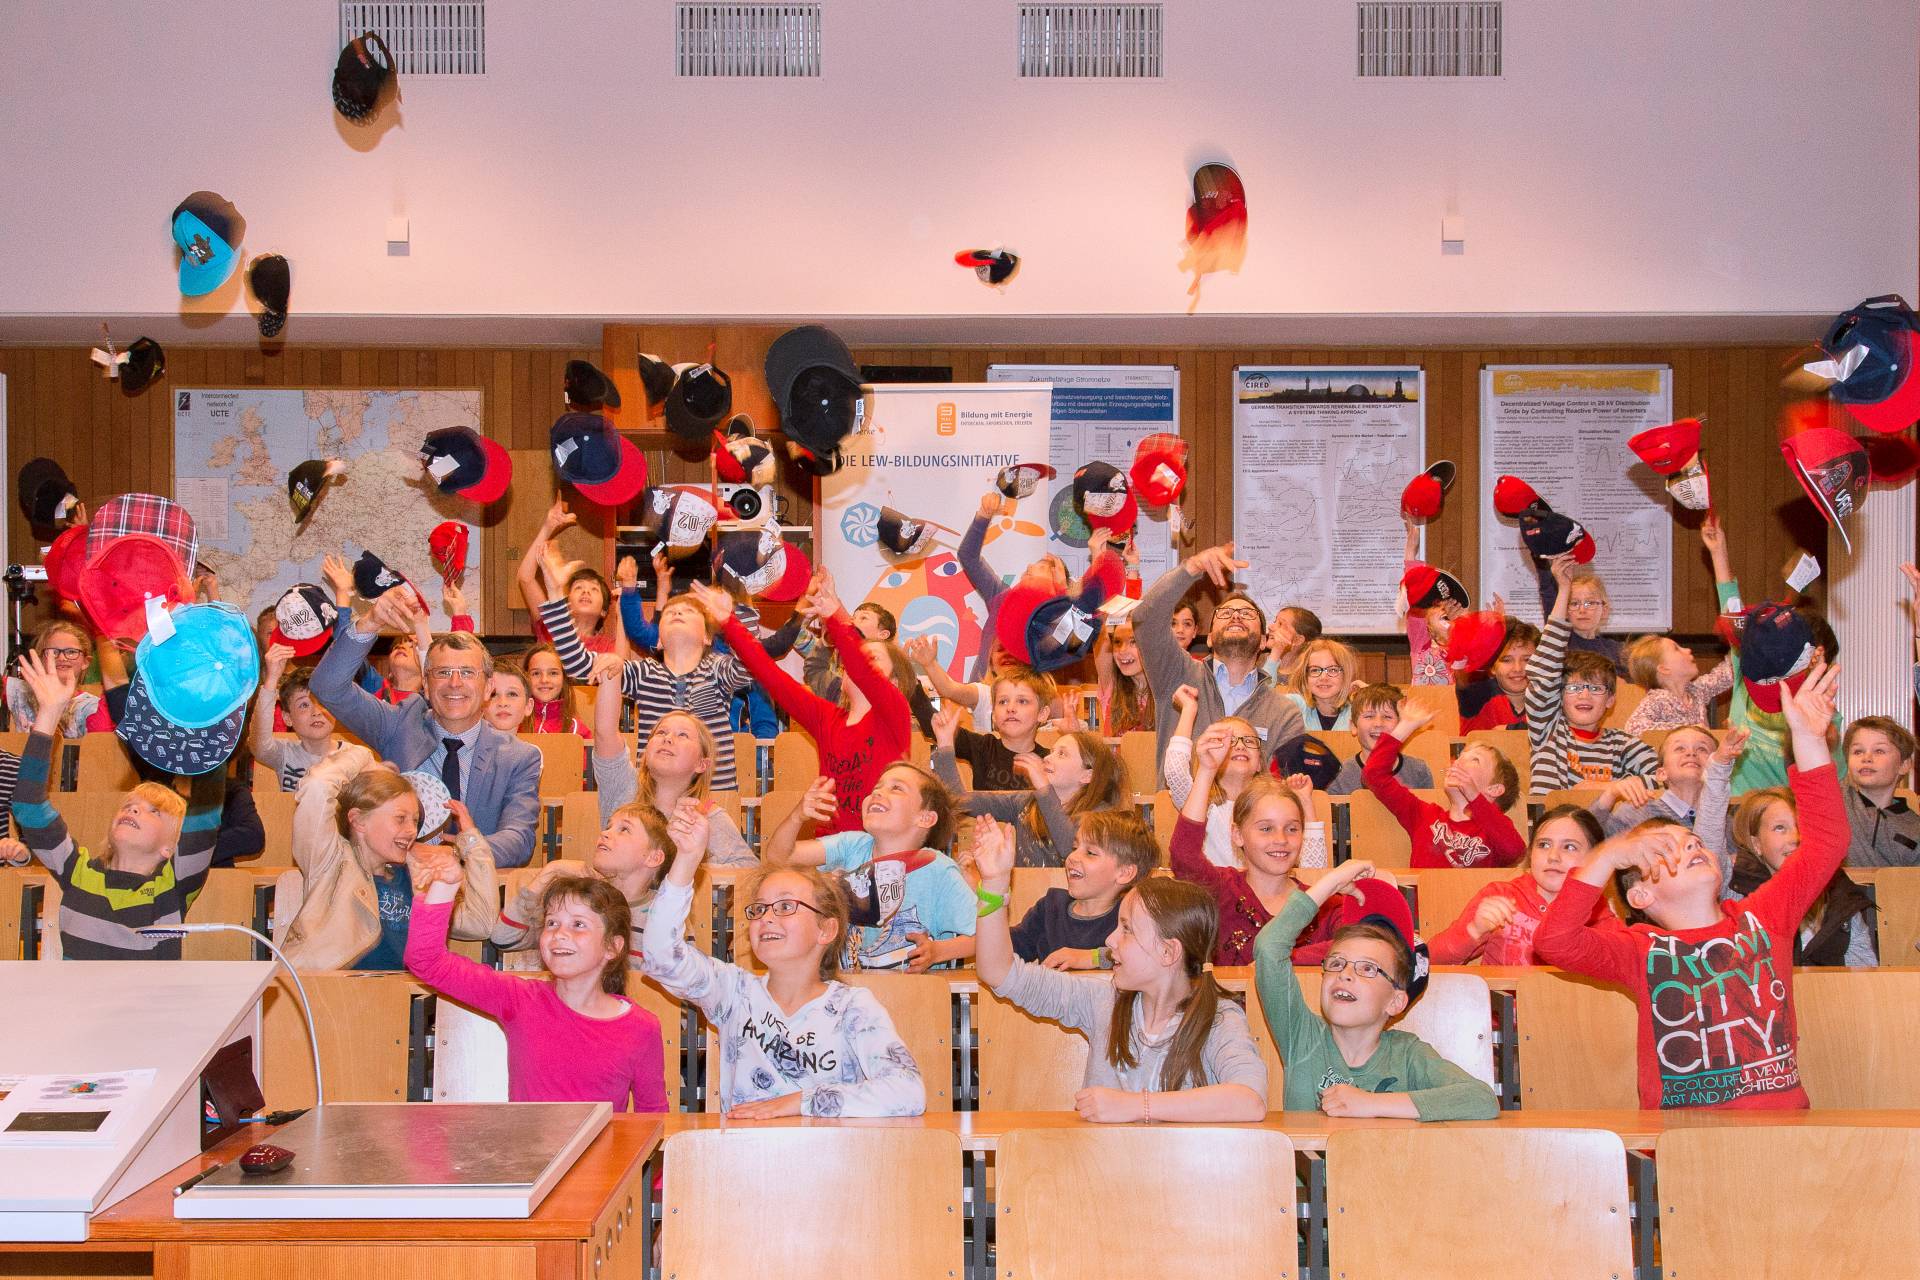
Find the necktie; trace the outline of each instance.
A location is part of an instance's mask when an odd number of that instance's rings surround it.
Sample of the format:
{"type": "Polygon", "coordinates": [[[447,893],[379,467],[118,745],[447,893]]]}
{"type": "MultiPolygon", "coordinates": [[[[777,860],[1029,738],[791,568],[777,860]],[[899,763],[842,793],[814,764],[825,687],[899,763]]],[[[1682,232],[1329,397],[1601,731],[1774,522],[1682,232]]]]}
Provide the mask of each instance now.
{"type": "Polygon", "coordinates": [[[445,752],[441,769],[441,777],[451,799],[458,800],[462,798],[460,773],[458,754],[463,744],[459,738],[448,737],[442,739],[445,752]]]}

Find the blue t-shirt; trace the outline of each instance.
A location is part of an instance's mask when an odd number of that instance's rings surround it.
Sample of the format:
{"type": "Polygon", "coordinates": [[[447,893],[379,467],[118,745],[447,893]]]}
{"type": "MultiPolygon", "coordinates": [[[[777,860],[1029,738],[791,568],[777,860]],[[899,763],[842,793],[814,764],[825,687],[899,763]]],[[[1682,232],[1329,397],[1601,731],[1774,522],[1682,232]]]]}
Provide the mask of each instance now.
{"type": "MultiPolygon", "coordinates": [[[[847,967],[891,969],[905,967],[912,943],[907,935],[922,932],[933,940],[974,935],[977,918],[977,899],[963,872],[949,856],[934,850],[931,861],[906,875],[901,903],[882,924],[852,928],[853,955],[847,967]]],[[[857,874],[874,858],[874,838],[865,832],[844,832],[822,837],[826,870],[857,874]]]]}
{"type": "Polygon", "coordinates": [[[404,956],[413,897],[410,875],[404,865],[394,864],[372,878],[378,899],[381,933],[378,941],[353,967],[360,970],[400,971],[405,969],[404,956]]]}

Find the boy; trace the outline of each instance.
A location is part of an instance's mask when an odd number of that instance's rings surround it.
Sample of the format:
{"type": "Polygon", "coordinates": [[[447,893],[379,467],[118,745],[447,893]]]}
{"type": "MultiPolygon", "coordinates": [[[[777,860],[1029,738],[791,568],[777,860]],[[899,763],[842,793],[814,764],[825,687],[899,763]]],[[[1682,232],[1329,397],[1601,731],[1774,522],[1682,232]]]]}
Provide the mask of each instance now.
{"type": "Polygon", "coordinates": [[[1372,863],[1351,859],[1327,872],[1305,892],[1294,890],[1256,940],[1255,982],[1271,1034],[1285,1067],[1283,1110],[1320,1110],[1331,1116],[1408,1118],[1425,1121],[1494,1119],[1499,1110],[1493,1091],[1409,1032],[1385,1029],[1425,989],[1426,961],[1412,950],[1413,922],[1404,898],[1388,877],[1373,878],[1372,863]],[[1293,968],[1293,944],[1326,902],[1341,894],[1338,926],[1321,967],[1319,1016],[1307,1007],[1293,968]]]}
{"type": "Polygon", "coordinates": [[[1796,766],[1789,779],[1798,810],[1800,844],[1768,882],[1749,896],[1720,901],[1721,868],[1699,839],[1679,826],[1655,820],[1604,843],[1564,886],[1536,931],[1535,946],[1543,961],[1626,987],[1637,1003],[1638,1087],[1641,1108],[1806,1108],[1809,1104],[1799,1078],[1793,996],[1793,945],[1804,916],[1840,867],[1848,844],[1843,801],[1825,738],[1839,669],[1817,664],[1796,694],[1783,700],[1796,766]],[[1620,930],[1592,928],[1588,921],[1610,877],[1617,873],[1625,901],[1652,922],[1620,930]]]}
{"type": "Polygon", "coordinates": [[[1842,739],[1848,768],[1844,791],[1851,834],[1847,866],[1920,866],[1920,816],[1894,790],[1909,773],[1915,751],[1915,737],[1903,726],[1888,717],[1870,716],[1853,721],[1842,739]]]}
{"type": "MultiPolygon", "coordinates": [[[[1373,684],[1361,687],[1351,698],[1351,723],[1360,748],[1355,756],[1342,764],[1338,774],[1326,789],[1327,795],[1346,795],[1362,789],[1365,763],[1383,735],[1391,733],[1399,721],[1401,704],[1405,701],[1404,691],[1392,684],[1373,684]]],[[[1402,754],[1394,765],[1393,776],[1407,788],[1432,788],[1433,780],[1429,766],[1423,760],[1402,754]]]]}
{"type": "Polygon", "coordinates": [[[1522,620],[1510,617],[1506,621],[1506,633],[1487,677],[1461,686],[1457,691],[1462,733],[1484,729],[1525,728],[1524,704],[1528,685],[1527,666],[1539,644],[1540,630],[1522,620]]]}
{"type": "MultiPolygon", "coordinates": [[[[639,968],[641,940],[661,869],[676,846],[665,818],[650,806],[630,802],[614,809],[593,847],[590,863],[574,859],[558,859],[546,865],[500,910],[490,941],[503,952],[537,948],[544,925],[538,913],[550,882],[561,877],[589,877],[607,881],[626,898],[632,917],[628,962],[630,967],[639,968]]],[[[697,828],[701,849],[706,848],[706,820],[693,801],[686,801],[686,821],[697,828]]]]}
{"type": "Polygon", "coordinates": [[[1620,834],[1651,818],[1663,818],[1693,830],[1712,804],[1720,805],[1722,824],[1729,797],[1728,783],[1734,765],[1748,737],[1744,730],[1729,730],[1724,747],[1704,725],[1690,723],[1671,730],[1659,749],[1659,767],[1653,784],[1635,776],[1615,780],[1588,806],[1610,837],[1620,834]]]}
{"type": "Polygon", "coordinates": [[[973,957],[978,901],[963,872],[943,850],[951,843],[955,821],[952,796],[937,778],[918,766],[901,761],[885,770],[862,806],[863,832],[842,832],[819,839],[799,840],[802,823],[830,821],[836,811],[833,780],[818,777],[789,816],[770,834],[764,855],[767,865],[816,865],[847,874],[857,922],[849,934],[850,968],[925,971],[931,966],[973,957]],[[861,898],[871,897],[869,920],[860,922],[861,898]]]}
{"type": "Polygon", "coordinates": [[[1567,616],[1574,566],[1571,554],[1554,557],[1552,569],[1561,586],[1538,648],[1527,663],[1526,719],[1531,749],[1531,790],[1534,795],[1584,785],[1597,785],[1627,775],[1653,780],[1659,760],[1647,743],[1619,730],[1601,727],[1615,700],[1616,671],[1608,658],[1594,652],[1567,653],[1567,616]]]}
{"type": "Polygon", "coordinates": [[[1111,967],[1105,941],[1118,925],[1119,903],[1133,883],[1152,872],[1159,860],[1159,849],[1150,829],[1136,814],[1116,811],[1095,811],[1081,817],[1075,845],[1065,862],[1066,887],[1049,889],[1010,932],[1017,957],[1055,969],[1102,969],[1111,967]]]}
{"type": "Polygon", "coordinates": [[[1487,743],[1471,743],[1462,750],[1445,776],[1446,807],[1418,798],[1393,774],[1404,742],[1434,719],[1432,708],[1418,703],[1405,705],[1393,730],[1381,736],[1367,759],[1363,777],[1369,790],[1387,807],[1411,838],[1411,868],[1509,867],[1526,857],[1526,844],[1507,814],[1518,795],[1518,772],[1507,758],[1487,743]]]}
{"type": "Polygon", "coordinates": [[[302,670],[286,677],[286,668],[295,653],[291,647],[274,643],[267,650],[252,720],[251,749],[255,762],[276,770],[281,792],[294,792],[309,768],[319,763],[343,744],[333,736],[335,721],[311,694],[308,674],[302,670]],[[276,705],[296,740],[291,743],[275,737],[272,728],[276,705]]]}
{"type": "Polygon", "coordinates": [[[992,683],[994,733],[979,733],[963,727],[955,730],[955,759],[968,762],[972,768],[972,788],[977,791],[1006,791],[1031,789],[1033,783],[1014,766],[1021,756],[1043,758],[1048,751],[1035,740],[1046,710],[1056,695],[1052,678],[1020,665],[999,670],[992,683]]]}

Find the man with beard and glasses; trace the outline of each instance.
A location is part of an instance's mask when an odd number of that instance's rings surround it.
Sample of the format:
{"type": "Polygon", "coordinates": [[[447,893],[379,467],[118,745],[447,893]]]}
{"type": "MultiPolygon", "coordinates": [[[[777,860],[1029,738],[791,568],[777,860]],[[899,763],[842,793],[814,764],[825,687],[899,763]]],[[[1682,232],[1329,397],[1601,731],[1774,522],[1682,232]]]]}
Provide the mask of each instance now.
{"type": "Polygon", "coordinates": [[[1235,559],[1232,542],[1197,553],[1152,584],[1133,613],[1132,622],[1155,705],[1159,755],[1163,756],[1178,715],[1171,701],[1174,690],[1184,685],[1195,688],[1199,708],[1192,730],[1196,740],[1214,720],[1232,714],[1252,724],[1261,740],[1262,761],[1270,761],[1276,751],[1304,735],[1300,709],[1260,670],[1259,659],[1265,631],[1265,616],[1249,596],[1228,587],[1232,572],[1247,565],[1235,559]],[[1202,661],[1186,653],[1171,631],[1171,616],[1191,587],[1203,576],[1229,592],[1213,611],[1208,641],[1212,656],[1202,661]]]}

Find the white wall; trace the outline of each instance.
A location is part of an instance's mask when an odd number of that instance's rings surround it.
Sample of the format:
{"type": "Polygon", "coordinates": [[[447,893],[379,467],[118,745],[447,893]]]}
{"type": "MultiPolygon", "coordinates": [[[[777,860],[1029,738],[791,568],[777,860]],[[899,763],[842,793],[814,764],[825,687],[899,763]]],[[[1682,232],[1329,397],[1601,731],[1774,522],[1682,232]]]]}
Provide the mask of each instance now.
{"type": "Polygon", "coordinates": [[[330,110],[335,10],[324,0],[0,1],[0,77],[8,120],[0,130],[0,225],[12,250],[0,279],[0,316],[170,315],[179,309],[167,215],[195,187],[226,193],[248,218],[247,251],[281,250],[294,261],[296,312],[385,316],[1179,315],[1187,302],[1177,264],[1190,167],[1209,158],[1234,162],[1251,192],[1251,248],[1243,275],[1209,280],[1201,310],[1255,314],[1831,313],[1872,292],[1915,290],[1920,181],[1920,29],[1911,0],[1856,0],[1841,11],[1799,0],[1507,0],[1505,78],[1487,83],[1361,83],[1353,74],[1354,9],[1346,0],[1168,0],[1167,78],[1149,84],[1019,81],[1013,73],[1014,0],[826,0],[826,76],[816,81],[675,81],[668,0],[492,0],[485,78],[406,82],[403,122],[371,148],[330,110]],[[1026,267],[1004,295],[950,263],[958,248],[1004,240],[1026,267]],[[1450,208],[1467,218],[1467,253],[1441,256],[1438,225],[1450,208]],[[388,257],[383,236],[390,212],[411,217],[412,255],[388,257]]]}

